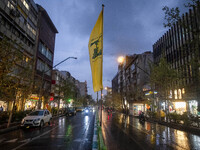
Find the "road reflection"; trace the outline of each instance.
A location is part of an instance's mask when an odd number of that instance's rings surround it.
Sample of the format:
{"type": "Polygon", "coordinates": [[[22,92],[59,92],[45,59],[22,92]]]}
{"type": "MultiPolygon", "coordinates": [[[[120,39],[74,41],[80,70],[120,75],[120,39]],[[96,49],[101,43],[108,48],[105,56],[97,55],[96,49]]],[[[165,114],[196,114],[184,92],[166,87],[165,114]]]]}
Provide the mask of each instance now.
{"type": "MultiPolygon", "coordinates": [[[[153,149],[161,148],[162,149],[200,149],[200,136],[189,133],[179,130],[174,129],[169,127],[154,123],[151,123],[146,121],[143,123],[139,122],[139,119],[132,116],[125,116],[124,114],[118,113],[114,113],[112,117],[112,119],[108,114],[104,112],[104,117],[105,115],[106,121],[104,118],[105,125],[113,124],[119,128],[119,130],[122,130],[135,141],[142,142],[141,144],[147,147],[148,146],[153,149]]],[[[105,135],[104,131],[103,133],[104,137],[105,135]]],[[[109,130],[113,130],[111,129],[106,129],[109,130]]]]}

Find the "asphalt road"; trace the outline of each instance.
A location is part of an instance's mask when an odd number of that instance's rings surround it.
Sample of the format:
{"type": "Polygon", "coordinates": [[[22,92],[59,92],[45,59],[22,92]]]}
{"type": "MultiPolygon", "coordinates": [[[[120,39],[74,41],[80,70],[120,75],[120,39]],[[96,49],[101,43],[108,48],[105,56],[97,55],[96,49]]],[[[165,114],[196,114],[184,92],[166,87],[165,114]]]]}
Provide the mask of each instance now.
{"type": "Polygon", "coordinates": [[[71,116],[67,117],[63,116],[53,120],[50,126],[49,125],[45,125],[42,129],[38,128],[21,129],[17,130],[4,134],[0,135],[0,150],[41,150],[39,149],[46,150],[91,150],[92,148],[92,143],[94,123],[94,113],[90,111],[89,115],[86,115],[82,112],[77,112],[77,116],[71,116]]]}
{"type": "Polygon", "coordinates": [[[140,122],[138,118],[135,118],[130,116],[126,116],[122,114],[118,113],[109,114],[109,115],[105,112],[103,112],[103,121],[102,132],[104,139],[106,147],[107,145],[108,150],[149,150],[153,149],[160,150],[191,150],[189,149],[196,150],[200,150],[200,136],[185,132],[154,123],[147,122],[143,123],[140,122]]]}

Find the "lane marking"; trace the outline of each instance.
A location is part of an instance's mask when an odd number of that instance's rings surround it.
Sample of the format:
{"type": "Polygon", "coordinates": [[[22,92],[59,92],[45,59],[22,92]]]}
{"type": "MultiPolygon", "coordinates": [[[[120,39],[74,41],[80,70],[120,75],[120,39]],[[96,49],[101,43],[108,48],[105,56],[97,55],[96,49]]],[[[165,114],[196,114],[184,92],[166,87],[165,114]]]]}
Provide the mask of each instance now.
{"type": "Polygon", "coordinates": [[[18,139],[17,137],[16,139],[12,139],[12,140],[5,141],[5,143],[13,143],[17,141],[18,139]]]}
{"type": "Polygon", "coordinates": [[[24,146],[25,145],[26,145],[31,142],[47,134],[53,130],[57,128],[58,128],[58,124],[57,126],[48,131],[47,131],[42,134],[30,139],[30,140],[25,143],[20,145],[15,148],[11,149],[13,150],[16,150],[24,146]]]}
{"type": "Polygon", "coordinates": [[[19,141],[19,143],[22,143],[30,141],[32,139],[28,138],[30,139],[27,139],[19,141]]]}
{"type": "MultiPolygon", "coordinates": [[[[91,123],[94,118],[94,114],[93,113],[92,118],[85,124],[87,125],[85,129],[83,139],[82,137],[83,141],[80,143],[79,148],[80,149],[82,149],[85,142],[84,138],[85,140],[89,129],[89,127],[91,123]]],[[[90,116],[91,116],[91,115],[90,114],[90,116]]],[[[88,117],[89,119],[89,116],[88,117]]]]}

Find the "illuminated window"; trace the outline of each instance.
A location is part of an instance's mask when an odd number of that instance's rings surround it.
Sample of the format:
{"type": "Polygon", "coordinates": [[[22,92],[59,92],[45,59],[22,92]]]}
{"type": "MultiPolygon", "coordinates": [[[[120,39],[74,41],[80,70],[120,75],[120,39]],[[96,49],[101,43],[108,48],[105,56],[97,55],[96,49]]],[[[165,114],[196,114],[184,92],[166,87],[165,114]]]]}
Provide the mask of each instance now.
{"type": "Polygon", "coordinates": [[[29,6],[27,2],[25,1],[27,0],[21,0],[21,1],[28,10],[29,10],[29,6]]]}
{"type": "Polygon", "coordinates": [[[13,5],[9,0],[7,6],[8,7],[12,9],[14,9],[14,6],[13,5]]]}
{"type": "Polygon", "coordinates": [[[177,90],[174,90],[174,93],[175,99],[178,99],[177,92],[177,90]]]}
{"type": "Polygon", "coordinates": [[[185,90],[186,89],[182,88],[182,94],[185,94],[185,90]]]}
{"type": "Polygon", "coordinates": [[[182,99],[182,94],[181,89],[178,89],[178,95],[179,99],[182,99]]]}

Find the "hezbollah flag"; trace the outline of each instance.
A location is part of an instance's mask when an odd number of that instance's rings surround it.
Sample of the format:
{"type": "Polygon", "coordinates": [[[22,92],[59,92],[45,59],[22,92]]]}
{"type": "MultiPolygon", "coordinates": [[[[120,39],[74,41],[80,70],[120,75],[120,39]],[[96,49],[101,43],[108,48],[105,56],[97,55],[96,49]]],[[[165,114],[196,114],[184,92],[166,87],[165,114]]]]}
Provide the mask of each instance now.
{"type": "Polygon", "coordinates": [[[103,87],[102,82],[102,77],[103,59],[103,8],[94,27],[91,33],[88,46],[89,50],[90,60],[91,69],[93,82],[93,88],[94,92],[100,91],[103,87]]]}

